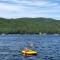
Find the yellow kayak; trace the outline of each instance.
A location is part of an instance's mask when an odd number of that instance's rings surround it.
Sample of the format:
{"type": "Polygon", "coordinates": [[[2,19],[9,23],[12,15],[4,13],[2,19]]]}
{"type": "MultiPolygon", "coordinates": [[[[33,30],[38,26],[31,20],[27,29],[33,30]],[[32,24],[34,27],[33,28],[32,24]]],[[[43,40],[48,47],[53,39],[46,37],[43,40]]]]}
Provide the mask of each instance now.
{"type": "Polygon", "coordinates": [[[25,56],[33,56],[37,55],[37,51],[32,50],[24,51],[23,49],[22,54],[25,56]]]}

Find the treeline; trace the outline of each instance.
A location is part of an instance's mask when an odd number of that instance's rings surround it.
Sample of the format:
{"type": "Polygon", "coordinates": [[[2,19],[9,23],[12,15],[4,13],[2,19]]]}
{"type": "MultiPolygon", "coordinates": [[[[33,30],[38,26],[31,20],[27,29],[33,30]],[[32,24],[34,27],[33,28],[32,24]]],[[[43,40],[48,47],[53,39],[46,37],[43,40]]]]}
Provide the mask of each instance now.
{"type": "Polygon", "coordinates": [[[53,19],[49,18],[22,18],[12,19],[8,19],[0,18],[0,34],[3,33],[9,34],[13,34],[13,33],[17,34],[21,33],[22,34],[37,34],[41,32],[42,33],[49,33],[47,34],[59,33],[60,35],[60,21],[58,20],[53,19]]]}

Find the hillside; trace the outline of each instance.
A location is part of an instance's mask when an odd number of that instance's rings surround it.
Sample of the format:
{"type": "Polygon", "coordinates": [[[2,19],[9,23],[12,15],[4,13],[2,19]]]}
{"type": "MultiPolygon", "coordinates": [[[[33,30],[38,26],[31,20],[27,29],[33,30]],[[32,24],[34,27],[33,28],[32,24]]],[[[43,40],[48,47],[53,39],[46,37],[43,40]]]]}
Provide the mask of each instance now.
{"type": "Polygon", "coordinates": [[[12,19],[8,19],[0,18],[0,34],[3,33],[8,33],[6,34],[11,33],[9,34],[18,33],[26,34],[24,33],[28,34],[26,33],[33,34],[38,34],[39,32],[44,33],[51,33],[49,34],[56,33],[60,33],[60,21],[58,20],[53,19],[49,18],[22,18],[12,19]]]}

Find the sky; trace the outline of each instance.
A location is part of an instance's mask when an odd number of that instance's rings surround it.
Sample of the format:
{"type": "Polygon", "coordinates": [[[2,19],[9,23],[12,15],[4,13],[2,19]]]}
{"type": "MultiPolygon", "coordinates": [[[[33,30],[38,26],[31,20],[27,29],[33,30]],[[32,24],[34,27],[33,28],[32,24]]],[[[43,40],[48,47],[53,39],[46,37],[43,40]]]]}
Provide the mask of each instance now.
{"type": "Polygon", "coordinates": [[[40,17],[44,17],[48,18],[59,19],[60,21],[60,0],[0,0],[0,17],[7,18],[16,18],[29,17],[33,18],[40,17]]]}

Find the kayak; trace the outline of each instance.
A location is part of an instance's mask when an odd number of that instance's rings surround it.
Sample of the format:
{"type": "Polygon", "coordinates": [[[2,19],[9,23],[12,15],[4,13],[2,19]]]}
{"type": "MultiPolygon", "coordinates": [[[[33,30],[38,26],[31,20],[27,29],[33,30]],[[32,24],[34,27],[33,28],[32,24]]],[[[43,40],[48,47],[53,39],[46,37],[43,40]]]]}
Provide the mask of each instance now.
{"type": "Polygon", "coordinates": [[[36,56],[37,55],[37,51],[32,50],[24,51],[23,49],[22,54],[25,56],[36,56]]]}

